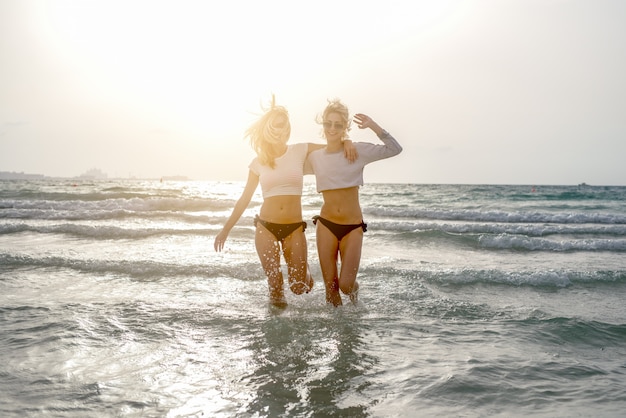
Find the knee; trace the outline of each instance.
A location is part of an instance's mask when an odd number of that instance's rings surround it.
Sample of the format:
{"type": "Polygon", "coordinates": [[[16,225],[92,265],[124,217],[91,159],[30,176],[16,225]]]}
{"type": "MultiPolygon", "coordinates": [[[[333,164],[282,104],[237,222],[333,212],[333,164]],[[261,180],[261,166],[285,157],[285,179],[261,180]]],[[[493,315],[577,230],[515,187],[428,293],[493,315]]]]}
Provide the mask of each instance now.
{"type": "Polygon", "coordinates": [[[290,288],[293,293],[297,295],[300,295],[308,291],[308,287],[305,283],[301,282],[297,282],[290,285],[290,288]]]}
{"type": "Polygon", "coordinates": [[[349,286],[341,284],[338,286],[342,293],[346,294],[350,294],[352,291],[352,286],[349,286]]]}
{"type": "Polygon", "coordinates": [[[293,293],[297,295],[301,295],[305,293],[309,293],[310,292],[312,287],[312,283],[308,283],[305,281],[299,281],[290,284],[290,288],[293,293]]]}
{"type": "Polygon", "coordinates": [[[349,295],[357,291],[358,291],[358,282],[348,284],[344,283],[339,283],[339,288],[343,294],[349,295]]]}

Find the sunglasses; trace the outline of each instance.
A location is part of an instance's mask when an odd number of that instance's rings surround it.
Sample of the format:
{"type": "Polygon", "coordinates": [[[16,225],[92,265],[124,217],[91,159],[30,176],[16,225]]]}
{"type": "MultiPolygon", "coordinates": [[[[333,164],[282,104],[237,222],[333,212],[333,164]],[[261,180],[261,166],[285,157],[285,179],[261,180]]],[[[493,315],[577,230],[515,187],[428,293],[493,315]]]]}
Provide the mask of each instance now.
{"type": "Polygon", "coordinates": [[[344,124],[340,122],[323,121],[323,125],[325,129],[331,129],[334,125],[334,129],[339,130],[343,130],[344,128],[344,124]]]}

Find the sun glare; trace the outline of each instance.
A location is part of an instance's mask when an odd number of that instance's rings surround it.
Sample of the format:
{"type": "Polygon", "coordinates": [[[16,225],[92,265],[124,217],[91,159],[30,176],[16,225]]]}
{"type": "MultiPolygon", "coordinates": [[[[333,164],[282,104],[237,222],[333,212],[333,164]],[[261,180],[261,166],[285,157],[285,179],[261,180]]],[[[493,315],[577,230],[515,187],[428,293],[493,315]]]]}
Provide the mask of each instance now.
{"type": "Polygon", "coordinates": [[[266,96],[272,88],[284,81],[279,69],[284,67],[289,56],[282,51],[270,56],[260,46],[251,17],[236,19],[241,27],[235,27],[223,17],[236,15],[238,11],[220,4],[216,6],[209,2],[100,2],[58,1],[46,3],[43,37],[57,56],[57,60],[70,64],[93,92],[108,102],[119,101],[146,115],[159,115],[161,122],[199,133],[208,131],[223,135],[232,124],[241,123],[242,114],[255,106],[260,97],[266,96]]]}
{"type": "MultiPolygon", "coordinates": [[[[394,44],[411,30],[414,20],[398,10],[409,7],[399,2],[390,7],[376,8],[383,32],[370,29],[371,11],[356,7],[354,2],[340,3],[322,0],[303,12],[300,4],[285,0],[216,2],[198,1],[97,1],[58,0],[38,4],[40,39],[47,52],[63,73],[73,81],[68,86],[67,97],[77,96],[97,109],[114,109],[117,119],[107,121],[112,134],[149,147],[155,132],[160,134],[159,140],[183,154],[208,154],[217,144],[222,148],[227,140],[239,149],[223,150],[222,155],[241,155],[243,132],[274,92],[280,101],[294,111],[294,122],[301,121],[292,131],[307,140],[318,139],[318,128],[312,122],[315,113],[327,97],[344,94],[351,85],[362,86],[359,69],[371,65],[372,56],[394,44]],[[336,20],[330,31],[324,26],[330,15],[336,20]],[[300,107],[303,102],[316,102],[315,109],[300,107]],[[135,132],[129,133],[129,125],[135,126],[135,132]]],[[[433,14],[422,9],[419,20],[433,14]]],[[[96,112],[97,118],[108,117],[110,113],[96,112]]]]}

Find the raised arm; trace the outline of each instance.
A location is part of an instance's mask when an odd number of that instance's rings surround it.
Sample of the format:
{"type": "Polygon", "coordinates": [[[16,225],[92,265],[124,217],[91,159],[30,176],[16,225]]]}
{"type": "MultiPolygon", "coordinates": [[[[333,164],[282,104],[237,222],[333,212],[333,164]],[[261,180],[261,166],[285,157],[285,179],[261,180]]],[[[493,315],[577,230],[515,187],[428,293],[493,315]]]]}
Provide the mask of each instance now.
{"type": "Polygon", "coordinates": [[[391,155],[395,155],[399,154],[402,150],[402,148],[395,138],[393,137],[377,123],[370,117],[364,114],[358,113],[354,115],[354,120],[357,125],[360,129],[364,129],[368,128],[372,130],[383,142],[388,149],[391,155]]]}
{"type": "Polygon", "coordinates": [[[225,242],[231,230],[240,218],[243,213],[248,206],[259,182],[259,177],[251,171],[249,171],[247,182],[242,194],[236,203],[232,212],[229,218],[222,229],[217,235],[214,242],[214,247],[215,251],[221,251],[224,247],[225,242]]]}

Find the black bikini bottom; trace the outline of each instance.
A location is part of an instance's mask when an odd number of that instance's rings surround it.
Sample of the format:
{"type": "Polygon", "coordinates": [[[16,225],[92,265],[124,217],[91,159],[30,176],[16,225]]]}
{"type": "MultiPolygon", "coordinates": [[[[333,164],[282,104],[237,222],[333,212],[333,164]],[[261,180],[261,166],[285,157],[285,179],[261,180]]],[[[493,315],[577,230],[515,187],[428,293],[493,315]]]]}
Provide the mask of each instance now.
{"type": "Polygon", "coordinates": [[[318,220],[332,232],[336,237],[338,241],[341,241],[343,237],[344,237],[353,230],[360,227],[363,229],[363,233],[367,231],[367,225],[363,221],[359,224],[346,224],[348,225],[334,223],[317,215],[313,217],[313,223],[316,224],[318,220]]]}
{"type": "Polygon", "coordinates": [[[285,224],[281,224],[268,222],[260,219],[257,214],[254,220],[254,226],[256,227],[258,222],[274,235],[277,240],[281,242],[290,235],[301,226],[305,232],[307,225],[304,221],[295,223],[285,224]]]}

